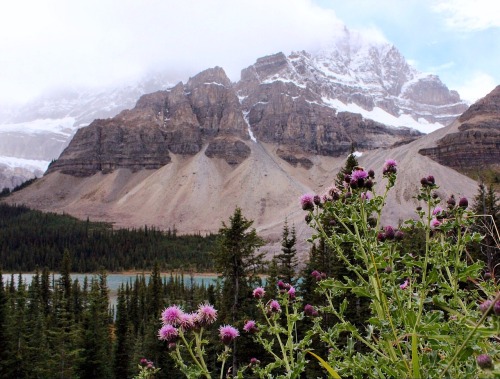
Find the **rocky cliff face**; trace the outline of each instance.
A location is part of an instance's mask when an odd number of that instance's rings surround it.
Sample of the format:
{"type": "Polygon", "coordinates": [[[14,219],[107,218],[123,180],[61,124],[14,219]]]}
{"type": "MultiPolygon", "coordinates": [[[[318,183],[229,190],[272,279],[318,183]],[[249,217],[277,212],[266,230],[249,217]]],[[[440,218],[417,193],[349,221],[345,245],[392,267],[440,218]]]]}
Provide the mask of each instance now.
{"type": "Polygon", "coordinates": [[[38,98],[19,106],[0,104],[0,188],[12,188],[35,176],[41,177],[51,161],[57,158],[68,144],[77,130],[97,119],[111,118],[124,109],[132,108],[141,95],[170,87],[178,80],[173,81],[170,75],[158,73],[149,75],[141,80],[129,82],[115,87],[95,89],[71,88],[62,89],[44,94],[38,98]]]}
{"type": "Polygon", "coordinates": [[[460,170],[468,171],[489,168],[494,168],[500,172],[500,85],[489,94],[474,104],[470,106],[468,110],[461,115],[451,131],[436,142],[435,146],[422,149],[418,153],[429,157],[444,165],[460,170]]]}
{"type": "MultiPolygon", "coordinates": [[[[358,35],[345,30],[330,47],[314,53],[303,52],[294,52],[287,57],[282,53],[258,59],[256,63],[242,71],[241,80],[238,84],[238,94],[243,100],[244,109],[252,114],[262,112],[269,100],[269,96],[289,96],[288,101],[283,98],[282,103],[303,102],[342,111],[361,113],[366,118],[392,126],[426,127],[432,125],[427,132],[449,124],[467,109],[467,104],[461,101],[457,91],[451,91],[434,75],[421,74],[410,66],[395,47],[386,43],[375,44],[364,40],[358,35]]],[[[281,109],[267,110],[274,114],[281,109]]]]}
{"type": "Polygon", "coordinates": [[[69,145],[57,161],[51,164],[47,172],[59,171],[76,176],[89,176],[97,172],[108,173],[118,168],[128,168],[134,171],[142,169],[158,169],[172,160],[170,154],[191,155],[197,154],[206,146],[205,155],[211,158],[221,158],[231,165],[237,165],[249,157],[251,139],[273,144],[280,148],[280,157],[291,164],[301,163],[305,167],[311,167],[301,154],[317,154],[329,156],[347,155],[354,143],[358,149],[369,150],[407,142],[419,136],[417,131],[406,128],[391,128],[353,113],[337,111],[317,103],[317,95],[292,83],[275,82],[256,85],[254,93],[249,90],[253,86],[244,80],[238,85],[233,85],[221,68],[217,67],[205,71],[190,79],[185,85],[181,83],[168,90],[142,96],[132,110],[123,111],[114,118],[96,121],[78,131],[69,145]],[[242,105],[236,94],[237,89],[241,92],[249,91],[242,105]],[[250,100],[253,105],[247,112],[244,107],[250,100]]]}
{"type": "Polygon", "coordinates": [[[244,141],[249,139],[247,128],[238,99],[227,76],[220,67],[204,71],[188,81],[186,85],[180,83],[171,89],[142,96],[132,110],[125,110],[114,118],[93,121],[88,127],[80,128],[59,159],[51,164],[47,172],[59,171],[76,176],[89,176],[98,172],[107,173],[119,168],[128,168],[134,171],[142,169],[157,169],[170,162],[170,154],[191,155],[199,153],[204,143],[209,143],[206,155],[221,157],[231,164],[235,164],[248,155],[244,141]]]}

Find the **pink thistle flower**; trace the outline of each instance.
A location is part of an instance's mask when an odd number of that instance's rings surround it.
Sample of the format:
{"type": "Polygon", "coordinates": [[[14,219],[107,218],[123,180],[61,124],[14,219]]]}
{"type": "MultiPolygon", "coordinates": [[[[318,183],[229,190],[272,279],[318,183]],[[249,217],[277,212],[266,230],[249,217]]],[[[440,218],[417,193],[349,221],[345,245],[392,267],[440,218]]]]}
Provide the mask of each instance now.
{"type": "Polygon", "coordinates": [[[196,316],[196,319],[200,326],[204,326],[209,325],[215,322],[217,318],[217,311],[212,305],[208,303],[204,303],[199,305],[196,316]]]}
{"type": "Polygon", "coordinates": [[[310,304],[306,304],[304,307],[304,313],[309,316],[315,317],[318,316],[318,312],[315,308],[315,307],[310,304]]]}
{"type": "Polygon", "coordinates": [[[321,197],[319,195],[315,195],[313,199],[315,205],[321,205],[321,197]]]}
{"type": "Polygon", "coordinates": [[[359,181],[363,181],[369,177],[367,176],[369,176],[367,172],[363,170],[354,170],[351,175],[351,181],[357,181],[359,184],[359,181]]]}
{"type": "Polygon", "coordinates": [[[396,173],[397,171],[396,166],[397,168],[397,163],[396,161],[392,159],[387,159],[383,167],[383,174],[385,175],[389,173],[396,173]]]}
{"type": "Polygon", "coordinates": [[[430,223],[430,227],[433,229],[438,228],[441,224],[441,222],[435,218],[433,219],[432,219],[430,223]]]}
{"type": "Polygon", "coordinates": [[[269,303],[269,309],[272,313],[276,313],[281,312],[281,308],[279,302],[275,300],[271,300],[269,303]]]}
{"type": "Polygon", "coordinates": [[[436,206],[433,211],[432,214],[434,215],[438,215],[442,213],[443,212],[443,208],[439,206],[436,206]]]}
{"type": "Polygon", "coordinates": [[[290,299],[295,299],[296,295],[296,291],[294,287],[292,286],[291,286],[288,291],[288,295],[290,299]]]}
{"type": "Polygon", "coordinates": [[[409,279],[405,280],[403,284],[400,285],[400,289],[403,290],[405,290],[409,285],[409,281],[407,280],[409,279]]]}
{"type": "Polygon", "coordinates": [[[164,324],[158,333],[159,340],[161,340],[169,342],[175,342],[178,337],[178,331],[173,325],[169,324],[164,324]]]}
{"type": "Polygon", "coordinates": [[[483,314],[487,312],[490,308],[493,302],[490,300],[486,300],[480,304],[479,307],[480,310],[483,314]]]}
{"type": "Polygon", "coordinates": [[[315,271],[311,272],[312,277],[318,281],[318,282],[322,279],[326,278],[326,274],[325,276],[322,272],[317,271],[319,270],[313,270],[315,271]]]}
{"type": "Polygon", "coordinates": [[[482,354],[478,356],[477,355],[476,361],[479,367],[486,370],[490,370],[494,369],[494,365],[491,357],[487,354],[482,354]]]}
{"type": "Polygon", "coordinates": [[[386,239],[387,239],[391,240],[395,238],[395,231],[393,227],[389,225],[387,226],[385,226],[384,231],[385,231],[385,235],[386,239]]]}
{"type": "Polygon", "coordinates": [[[178,325],[182,330],[187,331],[195,327],[196,321],[197,321],[196,314],[189,313],[183,313],[180,320],[178,325]]]}
{"type": "Polygon", "coordinates": [[[264,288],[260,287],[258,287],[253,290],[253,297],[259,299],[263,298],[265,294],[265,292],[264,288]]]}
{"type": "Polygon", "coordinates": [[[373,196],[372,193],[367,191],[368,192],[362,192],[360,196],[362,200],[371,200],[373,196]]]}
{"type": "Polygon", "coordinates": [[[165,309],[162,313],[161,318],[164,324],[170,324],[175,326],[179,324],[180,323],[182,319],[182,315],[184,314],[183,310],[178,306],[176,304],[165,309]]]}
{"type": "Polygon", "coordinates": [[[250,320],[246,322],[243,328],[244,331],[252,334],[258,331],[258,328],[255,321],[254,320],[250,320]]]}
{"type": "Polygon", "coordinates": [[[330,197],[332,200],[338,200],[340,197],[340,190],[334,185],[328,188],[327,188],[326,192],[324,195],[325,199],[326,198],[330,197]]]}
{"type": "Polygon", "coordinates": [[[500,301],[496,301],[493,307],[493,312],[494,310],[495,315],[500,316],[500,301]]]}
{"type": "Polygon", "coordinates": [[[235,328],[232,326],[228,325],[224,325],[219,328],[219,332],[221,340],[225,345],[229,345],[233,340],[239,336],[239,331],[235,328]]]}
{"type": "Polygon", "coordinates": [[[251,358],[250,362],[250,366],[252,366],[259,365],[260,363],[260,362],[257,358],[253,357],[254,358],[251,358]]]}
{"type": "Polygon", "coordinates": [[[309,211],[314,210],[314,195],[308,194],[303,194],[300,199],[301,205],[303,210],[309,211]]]}

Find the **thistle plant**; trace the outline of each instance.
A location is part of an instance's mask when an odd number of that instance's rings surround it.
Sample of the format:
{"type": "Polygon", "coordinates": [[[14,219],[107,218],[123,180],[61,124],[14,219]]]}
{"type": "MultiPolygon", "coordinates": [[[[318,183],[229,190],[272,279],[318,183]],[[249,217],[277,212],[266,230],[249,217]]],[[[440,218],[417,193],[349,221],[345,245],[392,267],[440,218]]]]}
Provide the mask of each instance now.
{"type": "Polygon", "coordinates": [[[467,260],[466,243],[480,240],[480,235],[469,232],[474,216],[466,210],[468,200],[449,201],[446,208],[440,205],[441,199],[436,195],[438,187],[433,176],[422,178],[420,191],[416,198],[421,204],[417,211],[419,219],[407,221],[398,228],[381,224],[381,217],[388,193],[395,184],[397,175],[397,162],[388,159],[383,169],[384,191],[380,196],[374,190],[375,173],[358,168],[350,175],[346,175],[342,190],[331,188],[318,205],[309,194],[301,199],[302,208],[308,212],[306,219],[315,230],[312,242],[320,240],[343,262],[348,276],[319,280],[318,290],[327,300],[327,305],[320,308],[320,312],[333,314],[339,322],[327,328],[321,323],[315,323],[315,331],[329,348],[328,363],[343,377],[369,377],[373,378],[400,377],[414,378],[475,377],[483,369],[494,369],[494,358],[498,351],[498,321],[481,312],[478,305],[484,297],[493,297],[492,304],[498,300],[493,294],[498,292],[493,283],[486,283],[481,279],[482,263],[467,260]],[[369,300],[370,315],[363,325],[355,325],[345,316],[347,308],[354,306],[346,301],[352,295],[369,300]],[[422,230],[425,240],[423,250],[403,251],[402,244],[405,234],[422,230]],[[493,361],[484,358],[485,354],[493,361]]]}
{"type": "Polygon", "coordinates": [[[243,330],[253,336],[254,340],[260,344],[273,359],[270,363],[263,366],[257,358],[252,358],[249,365],[239,371],[238,378],[244,378],[245,370],[251,370],[258,378],[299,378],[304,371],[307,363],[306,355],[311,349],[312,338],[314,333],[312,328],[299,338],[297,325],[306,317],[311,317],[315,323],[320,321],[318,313],[314,307],[308,304],[303,308],[301,298],[297,296],[295,288],[288,283],[277,281],[279,292],[277,298],[265,302],[264,297],[265,292],[263,288],[259,287],[252,292],[262,316],[263,322],[257,322],[251,319],[245,323],[243,330]]]}
{"type": "Polygon", "coordinates": [[[160,371],[160,368],[155,367],[153,362],[143,357],[138,365],[138,369],[139,369],[138,375],[134,376],[134,379],[154,379],[156,374],[160,371]]]}
{"type": "MultiPolygon", "coordinates": [[[[315,357],[333,378],[452,378],[500,377],[500,365],[496,364],[500,355],[500,293],[495,278],[485,271],[483,262],[473,262],[467,252],[467,245],[483,238],[472,230],[474,219],[466,198],[456,199],[452,194],[446,201],[440,198],[435,178],[431,174],[420,180],[420,191],[414,198],[419,204],[416,210],[417,218],[397,225],[382,225],[382,213],[390,191],[396,183],[398,168],[395,160],[387,160],[382,171],[382,194],[376,193],[375,172],[358,167],[344,177],[345,182],[338,188],[333,186],[322,196],[308,194],[301,198],[302,209],[307,212],[306,221],[315,231],[311,243],[321,242],[345,269],[345,274],[331,277],[315,269],[312,273],[319,293],[325,301],[320,305],[304,304],[293,285],[279,281],[277,298],[266,300],[264,288],[258,287],[252,293],[262,317],[258,320],[247,320],[242,332],[251,334],[271,359],[251,358],[248,364],[232,375],[242,379],[250,374],[262,378],[300,378],[308,364],[307,353],[315,357]],[[361,304],[368,306],[364,319],[355,321],[349,316],[351,310],[361,304]],[[326,357],[318,357],[317,338],[328,353],[326,357]],[[297,326],[309,317],[312,325],[306,332],[297,326]],[[416,243],[407,248],[409,239],[416,243]]],[[[201,304],[196,313],[188,314],[176,306],[167,307],[162,314],[163,325],[158,337],[166,342],[179,368],[189,378],[212,378],[204,359],[204,329],[216,321],[217,312],[210,304],[201,304]]],[[[240,334],[233,326],[223,325],[218,331],[225,350],[218,357],[221,364],[220,379],[226,374],[224,367],[230,355],[230,345],[240,334]]]]}
{"type": "MultiPolygon", "coordinates": [[[[204,331],[217,320],[217,311],[211,304],[200,304],[196,312],[192,313],[185,313],[177,304],[166,308],[162,313],[161,319],[163,324],[161,328],[158,332],[159,339],[167,343],[170,354],[183,374],[188,378],[203,378],[212,379],[205,360],[205,351],[204,346],[209,342],[204,337],[204,331]]],[[[225,349],[218,357],[222,367],[220,377],[223,378],[225,361],[230,357],[230,343],[239,336],[238,330],[231,326],[226,325],[219,328],[221,342],[225,345],[225,349]]]]}

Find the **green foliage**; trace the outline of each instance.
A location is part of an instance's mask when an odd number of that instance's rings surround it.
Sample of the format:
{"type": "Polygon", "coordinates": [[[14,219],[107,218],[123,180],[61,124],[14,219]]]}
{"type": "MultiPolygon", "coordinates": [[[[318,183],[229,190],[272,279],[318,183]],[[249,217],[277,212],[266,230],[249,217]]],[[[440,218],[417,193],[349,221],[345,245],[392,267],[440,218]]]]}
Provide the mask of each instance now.
{"type": "Polygon", "coordinates": [[[262,271],[263,261],[263,254],[259,254],[255,251],[260,247],[264,245],[264,241],[258,236],[254,228],[250,229],[253,223],[253,221],[247,219],[243,216],[240,208],[236,208],[229,220],[229,225],[223,222],[216,242],[216,246],[212,253],[215,269],[222,279],[222,302],[219,307],[220,311],[220,317],[226,322],[235,322],[244,311],[245,301],[251,291],[251,286],[258,278],[258,273],[262,271]]]}
{"type": "Polygon", "coordinates": [[[294,225],[290,231],[287,220],[285,221],[283,229],[281,247],[282,245],[281,253],[276,255],[275,258],[278,263],[278,277],[284,281],[293,285],[296,285],[296,273],[298,264],[297,253],[295,246],[296,244],[296,233],[294,225]]]}
{"type": "Polygon", "coordinates": [[[175,230],[161,231],[151,227],[130,230],[126,229],[114,230],[109,224],[80,221],[70,216],[31,210],[25,207],[0,204],[0,260],[5,271],[33,271],[38,267],[46,267],[53,271],[58,270],[65,251],[72,256],[71,272],[97,272],[103,268],[110,271],[137,270],[150,270],[156,261],[162,270],[172,270],[181,269],[185,271],[191,270],[199,272],[212,270],[212,263],[208,256],[214,245],[216,236],[212,235],[205,236],[195,235],[177,236],[175,230]]]}
{"type": "Polygon", "coordinates": [[[358,166],[359,164],[354,154],[355,149],[353,144],[352,146],[351,144],[351,151],[346,161],[345,166],[341,169],[337,175],[335,180],[335,184],[338,188],[342,188],[344,187],[345,177],[346,175],[350,175],[354,169],[354,168],[358,166]]]}
{"type": "MultiPolygon", "coordinates": [[[[258,236],[254,228],[252,228],[253,221],[244,217],[240,208],[236,208],[233,214],[229,219],[229,224],[223,222],[219,232],[215,248],[212,253],[215,269],[222,281],[219,300],[217,304],[220,319],[224,322],[239,327],[246,317],[250,317],[252,313],[250,304],[248,300],[253,285],[260,282],[259,273],[263,271],[263,254],[256,252],[258,248],[264,245],[264,240],[258,236]]],[[[235,340],[231,348],[232,358],[232,371],[237,372],[239,351],[235,340]]],[[[243,349],[249,349],[240,342],[239,347],[243,349]]]]}
{"type": "Polygon", "coordinates": [[[367,196],[361,180],[350,186],[336,199],[328,199],[310,212],[315,233],[312,241],[322,241],[335,256],[342,261],[349,274],[320,280],[318,292],[328,303],[320,308],[321,313],[334,315],[340,321],[333,325],[315,324],[315,331],[329,348],[328,363],[343,377],[433,377],[472,377],[478,374],[475,357],[483,352],[495,356],[499,351],[497,345],[489,338],[498,332],[497,321],[481,315],[477,306],[483,296],[498,292],[480,278],[481,263],[467,260],[466,245],[482,238],[471,230],[473,219],[472,214],[459,205],[450,206],[445,212],[439,206],[440,199],[433,195],[438,188],[434,183],[434,178],[426,178],[416,199],[425,206],[418,213],[419,219],[406,221],[402,230],[417,236],[423,231],[424,242],[417,250],[405,251],[402,246],[404,240],[392,225],[381,228],[380,217],[389,191],[395,183],[397,171],[384,169],[386,191],[381,195],[367,196]],[[355,324],[347,313],[353,306],[351,295],[369,300],[369,314],[366,323],[355,324]],[[328,230],[332,224],[339,229],[334,232],[328,230]]]}
{"type": "Polygon", "coordinates": [[[486,266],[485,274],[487,274],[495,279],[500,273],[498,269],[500,262],[500,242],[498,235],[500,228],[500,199],[494,190],[492,184],[488,187],[481,182],[478,187],[478,192],[474,199],[472,208],[476,215],[475,221],[474,230],[485,236],[482,240],[474,245],[470,252],[471,256],[476,259],[479,259],[485,262],[486,266]]]}

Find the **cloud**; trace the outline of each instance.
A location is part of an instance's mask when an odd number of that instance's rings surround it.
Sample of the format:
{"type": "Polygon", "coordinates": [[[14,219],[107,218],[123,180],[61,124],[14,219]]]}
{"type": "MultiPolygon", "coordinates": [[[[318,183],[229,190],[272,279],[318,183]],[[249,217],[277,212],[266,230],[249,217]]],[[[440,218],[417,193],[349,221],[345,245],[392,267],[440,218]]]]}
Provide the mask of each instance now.
{"type": "Polygon", "coordinates": [[[461,83],[457,84],[455,87],[461,96],[461,98],[471,103],[472,103],[485,96],[495,88],[497,84],[495,79],[490,75],[484,72],[476,71],[474,73],[461,83]]]}
{"type": "Polygon", "coordinates": [[[4,4],[0,18],[0,77],[2,84],[0,98],[31,95],[46,87],[68,85],[102,85],[143,73],[145,69],[174,70],[183,74],[182,80],[208,67],[222,66],[233,81],[239,79],[240,70],[251,64],[259,57],[281,51],[286,53],[299,49],[314,49],[326,43],[343,24],[332,10],[321,8],[308,0],[206,0],[202,1],[188,0],[88,0],[79,2],[63,0],[17,0],[4,4]]]}
{"type": "Polygon", "coordinates": [[[489,0],[441,0],[431,6],[434,11],[444,15],[446,24],[449,28],[456,29],[463,31],[476,31],[500,27],[500,2],[489,0]]]}
{"type": "Polygon", "coordinates": [[[448,70],[452,68],[456,67],[456,63],[454,61],[450,61],[450,62],[443,63],[437,66],[434,66],[427,69],[427,71],[435,73],[438,73],[442,71],[448,70]]]}

